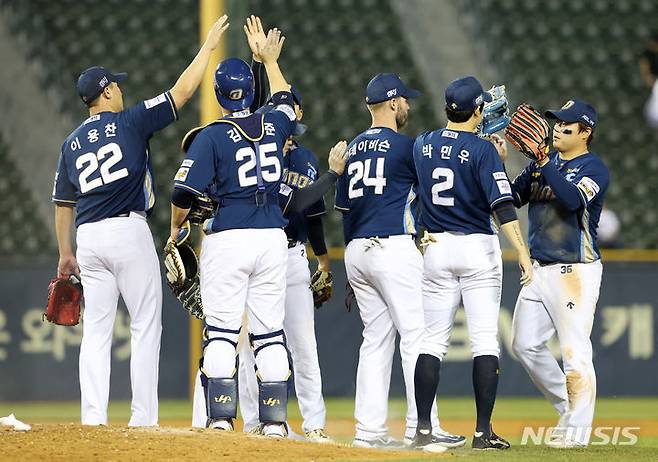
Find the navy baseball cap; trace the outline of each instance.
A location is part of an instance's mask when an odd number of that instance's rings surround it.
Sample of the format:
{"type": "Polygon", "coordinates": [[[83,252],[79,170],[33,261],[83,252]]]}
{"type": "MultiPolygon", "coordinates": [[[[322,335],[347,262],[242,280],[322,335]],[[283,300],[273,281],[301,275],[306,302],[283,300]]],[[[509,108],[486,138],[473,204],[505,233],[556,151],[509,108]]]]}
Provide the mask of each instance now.
{"type": "Polygon", "coordinates": [[[293,97],[294,102],[301,107],[302,107],[302,98],[300,93],[297,88],[292,85],[290,85],[290,91],[293,97]]]}
{"type": "Polygon", "coordinates": [[[477,107],[485,102],[489,102],[493,100],[493,96],[489,93],[484,91],[482,86],[478,80],[472,76],[466,76],[455,80],[449,84],[445,91],[445,99],[447,107],[454,111],[472,111],[477,107]]]}
{"type": "Polygon", "coordinates": [[[77,83],[77,89],[80,96],[84,103],[88,104],[96,99],[101,94],[103,90],[113,82],[121,82],[127,79],[127,73],[119,73],[115,74],[111,73],[101,66],[94,66],[87,69],[80,74],[77,83]]]}
{"type": "Polygon", "coordinates": [[[415,98],[421,95],[419,91],[409,88],[405,85],[397,74],[389,73],[381,73],[374,76],[367,85],[365,98],[367,104],[374,104],[389,100],[396,97],[415,98]]]}
{"type": "Polygon", "coordinates": [[[569,100],[564,104],[560,110],[549,110],[545,111],[545,116],[551,119],[555,119],[566,122],[571,123],[579,122],[593,129],[595,128],[598,119],[596,111],[593,106],[588,103],[581,100],[569,100]]]}

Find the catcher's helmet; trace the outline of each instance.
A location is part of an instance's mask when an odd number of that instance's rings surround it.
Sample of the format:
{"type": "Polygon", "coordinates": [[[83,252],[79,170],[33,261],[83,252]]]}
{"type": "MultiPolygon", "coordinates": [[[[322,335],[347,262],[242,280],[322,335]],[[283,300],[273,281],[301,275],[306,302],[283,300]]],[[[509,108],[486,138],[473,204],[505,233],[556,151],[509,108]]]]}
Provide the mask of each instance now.
{"type": "Polygon", "coordinates": [[[220,105],[226,109],[232,111],[239,111],[248,108],[252,104],[254,97],[254,77],[250,67],[245,61],[237,58],[229,58],[219,63],[215,72],[214,88],[216,97],[220,105]]]}

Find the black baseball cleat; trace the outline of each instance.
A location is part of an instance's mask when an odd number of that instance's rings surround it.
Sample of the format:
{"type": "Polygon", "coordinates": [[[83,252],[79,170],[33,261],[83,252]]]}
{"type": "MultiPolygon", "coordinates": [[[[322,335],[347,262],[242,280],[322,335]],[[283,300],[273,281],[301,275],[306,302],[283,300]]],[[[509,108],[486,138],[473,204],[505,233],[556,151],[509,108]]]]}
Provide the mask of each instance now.
{"type": "Polygon", "coordinates": [[[473,437],[472,444],[472,448],[478,450],[489,450],[494,449],[501,450],[510,449],[510,443],[497,435],[491,430],[488,436],[483,433],[485,432],[475,432],[473,437]]]}

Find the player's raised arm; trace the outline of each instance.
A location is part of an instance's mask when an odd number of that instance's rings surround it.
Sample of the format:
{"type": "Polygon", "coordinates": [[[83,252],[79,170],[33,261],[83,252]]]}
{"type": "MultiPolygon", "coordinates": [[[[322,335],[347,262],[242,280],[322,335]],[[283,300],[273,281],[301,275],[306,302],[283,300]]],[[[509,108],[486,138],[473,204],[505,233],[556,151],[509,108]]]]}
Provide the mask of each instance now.
{"type": "Polygon", "coordinates": [[[183,107],[196,91],[201,82],[209,62],[212,51],[216,49],[223,34],[229,26],[227,15],[223,15],[211,28],[204,43],[193,60],[180,76],[175,85],[171,88],[170,93],[178,110],[183,107]]]}
{"type": "Polygon", "coordinates": [[[279,68],[278,61],[285,39],[280,30],[274,28],[268,32],[265,42],[261,45],[260,43],[256,43],[258,54],[264,65],[268,76],[270,90],[273,96],[279,92],[289,92],[289,85],[279,68]]]}

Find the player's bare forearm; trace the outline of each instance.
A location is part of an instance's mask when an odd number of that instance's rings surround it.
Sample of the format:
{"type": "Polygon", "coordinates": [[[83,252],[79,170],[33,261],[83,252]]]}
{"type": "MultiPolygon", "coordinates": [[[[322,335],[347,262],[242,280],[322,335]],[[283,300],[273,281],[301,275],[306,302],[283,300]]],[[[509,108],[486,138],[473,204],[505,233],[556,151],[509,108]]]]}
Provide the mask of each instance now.
{"type": "Polygon", "coordinates": [[[170,237],[174,240],[177,238],[178,231],[185,220],[190,210],[181,208],[171,203],[171,224],[170,237]]]}
{"type": "Polygon", "coordinates": [[[213,25],[209,32],[206,40],[193,60],[183,72],[180,76],[175,85],[171,88],[170,93],[177,108],[181,109],[193,95],[202,81],[212,53],[217,46],[222,33],[229,27],[227,15],[224,15],[213,25]]]}
{"type": "Polygon", "coordinates": [[[59,258],[57,270],[58,277],[63,277],[71,274],[80,275],[80,271],[72,247],[72,228],[75,211],[74,207],[67,206],[55,205],[55,226],[59,252],[59,258]]]}
{"type": "Polygon", "coordinates": [[[328,254],[324,253],[326,254],[320,255],[316,255],[316,257],[318,264],[318,270],[327,272],[330,271],[330,262],[328,254]]]}
{"type": "Polygon", "coordinates": [[[522,233],[518,220],[515,220],[501,225],[501,228],[507,238],[512,245],[519,254],[523,253],[524,254],[528,255],[528,250],[524,239],[522,233]]]}
{"type": "Polygon", "coordinates": [[[55,225],[58,247],[60,256],[68,256],[73,255],[72,240],[72,232],[71,232],[73,223],[75,210],[74,207],[67,206],[55,205],[55,225]]]}

